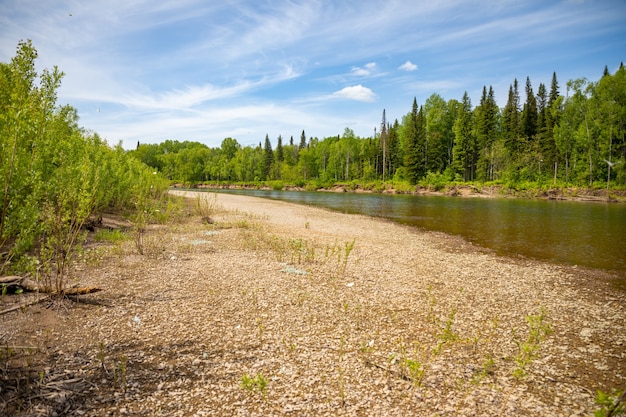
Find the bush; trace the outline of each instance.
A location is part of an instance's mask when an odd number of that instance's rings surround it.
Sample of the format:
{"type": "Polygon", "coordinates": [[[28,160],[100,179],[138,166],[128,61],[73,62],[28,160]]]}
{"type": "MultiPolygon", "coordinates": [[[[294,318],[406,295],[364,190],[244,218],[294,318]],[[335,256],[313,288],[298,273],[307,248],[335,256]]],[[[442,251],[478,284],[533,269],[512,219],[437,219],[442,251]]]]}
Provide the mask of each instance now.
{"type": "Polygon", "coordinates": [[[108,209],[134,211],[149,214],[154,200],[162,198],[167,191],[168,183],[142,163],[128,155],[120,146],[112,149],[96,134],[87,133],[77,125],[78,116],[71,106],[56,106],[56,91],[60,86],[63,74],[55,67],[52,71],[44,70],[39,78],[35,69],[36,51],[30,42],[20,42],[15,56],[9,64],[0,64],[0,181],[2,190],[0,205],[0,253],[7,253],[0,265],[0,275],[8,270],[15,271],[23,263],[20,258],[37,258],[41,265],[40,272],[61,294],[75,250],[84,240],[83,224],[93,214],[108,209]]]}

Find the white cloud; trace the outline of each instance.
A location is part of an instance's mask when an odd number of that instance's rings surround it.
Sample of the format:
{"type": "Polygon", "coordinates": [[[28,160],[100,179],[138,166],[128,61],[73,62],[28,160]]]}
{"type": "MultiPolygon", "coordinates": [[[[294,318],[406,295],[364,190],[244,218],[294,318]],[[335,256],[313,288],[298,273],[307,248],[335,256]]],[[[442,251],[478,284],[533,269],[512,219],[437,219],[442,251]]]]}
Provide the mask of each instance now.
{"type": "Polygon", "coordinates": [[[360,85],[346,87],[340,90],[333,93],[332,96],[342,98],[358,101],[367,102],[371,102],[375,101],[376,96],[372,90],[359,84],[360,85]]]}
{"type": "Polygon", "coordinates": [[[410,61],[406,61],[403,65],[399,66],[398,69],[403,70],[409,72],[414,71],[418,69],[418,66],[410,61]]]}
{"type": "Polygon", "coordinates": [[[358,76],[368,76],[375,72],[376,70],[376,63],[374,62],[370,62],[372,63],[367,63],[363,68],[359,67],[352,67],[351,72],[351,74],[358,76]]]}

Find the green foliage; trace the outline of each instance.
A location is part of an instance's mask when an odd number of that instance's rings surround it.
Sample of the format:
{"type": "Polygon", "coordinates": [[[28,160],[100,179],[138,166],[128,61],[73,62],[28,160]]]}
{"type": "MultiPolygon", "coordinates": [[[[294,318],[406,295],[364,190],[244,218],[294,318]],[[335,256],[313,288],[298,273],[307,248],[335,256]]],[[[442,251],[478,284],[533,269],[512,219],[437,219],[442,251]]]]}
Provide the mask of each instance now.
{"type": "Polygon", "coordinates": [[[118,229],[110,230],[107,229],[97,230],[93,239],[97,242],[108,242],[113,243],[122,242],[128,239],[127,235],[118,229]]]}
{"type": "Polygon", "coordinates": [[[257,391],[265,395],[268,383],[268,380],[260,373],[258,373],[254,376],[249,376],[247,373],[242,376],[240,384],[242,388],[248,391],[257,391]]]}
{"type": "Polygon", "coordinates": [[[421,181],[419,185],[434,191],[439,191],[443,189],[450,183],[451,179],[444,173],[438,173],[428,172],[425,178],[421,181]]]}
{"type": "Polygon", "coordinates": [[[626,391],[620,391],[613,389],[611,393],[606,393],[602,391],[597,391],[595,402],[600,408],[594,412],[594,417],[605,417],[622,416],[626,415],[626,408],[624,402],[626,399],[626,391]]]}
{"type": "Polygon", "coordinates": [[[525,341],[516,340],[519,351],[515,358],[516,367],[512,374],[518,379],[526,376],[528,366],[537,355],[542,341],[551,333],[551,327],[546,321],[546,312],[543,307],[537,315],[530,315],[526,317],[528,328],[528,335],[525,341]]]}
{"type": "Polygon", "coordinates": [[[34,258],[40,263],[34,271],[62,294],[72,260],[85,236],[83,225],[90,216],[106,209],[128,210],[147,209],[150,201],[163,196],[168,184],[144,164],[131,157],[119,147],[112,149],[96,134],[87,133],[77,125],[78,117],[75,110],[69,106],[56,106],[56,96],[63,74],[55,67],[38,75],[35,69],[36,51],[30,41],[19,43],[15,57],[8,64],[0,63],[0,212],[0,253],[6,253],[0,265],[0,274],[10,271],[18,272],[34,258]]]}

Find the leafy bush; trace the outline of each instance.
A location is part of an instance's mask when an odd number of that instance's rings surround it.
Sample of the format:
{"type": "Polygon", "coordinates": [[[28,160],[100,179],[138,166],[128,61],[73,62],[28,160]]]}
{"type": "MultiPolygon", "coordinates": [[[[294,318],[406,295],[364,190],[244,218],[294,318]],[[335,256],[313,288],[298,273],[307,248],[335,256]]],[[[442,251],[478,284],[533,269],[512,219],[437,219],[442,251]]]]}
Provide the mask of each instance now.
{"type": "Polygon", "coordinates": [[[20,258],[37,258],[41,266],[38,271],[59,293],[63,292],[65,279],[74,253],[85,237],[83,225],[92,214],[108,209],[148,213],[155,200],[162,198],[167,190],[167,183],[144,164],[131,157],[119,146],[113,149],[96,134],[91,134],[78,127],[76,110],[69,106],[56,106],[56,91],[60,86],[63,73],[56,68],[45,70],[38,76],[35,67],[37,53],[30,41],[19,43],[16,55],[9,64],[0,63],[0,187],[0,252],[5,254],[0,263],[0,275],[8,270],[19,272],[20,258]]]}

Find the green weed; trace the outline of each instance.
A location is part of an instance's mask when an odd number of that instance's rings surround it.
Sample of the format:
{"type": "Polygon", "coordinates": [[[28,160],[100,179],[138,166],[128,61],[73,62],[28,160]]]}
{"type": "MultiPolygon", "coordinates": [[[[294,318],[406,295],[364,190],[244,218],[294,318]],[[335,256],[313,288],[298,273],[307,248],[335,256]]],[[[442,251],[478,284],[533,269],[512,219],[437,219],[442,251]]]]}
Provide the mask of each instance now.
{"type": "Polygon", "coordinates": [[[479,372],[475,374],[472,378],[471,383],[475,385],[479,383],[486,377],[493,374],[495,367],[495,363],[491,355],[487,354],[485,359],[481,367],[479,372]]]}
{"type": "Polygon", "coordinates": [[[516,340],[519,351],[515,358],[516,366],[513,372],[514,376],[519,379],[526,376],[528,366],[536,356],[539,350],[541,342],[551,333],[551,327],[546,321],[546,312],[544,307],[537,315],[530,315],[526,317],[529,333],[527,339],[523,342],[516,340]]]}
{"type": "Polygon", "coordinates": [[[97,243],[98,242],[121,243],[129,239],[128,235],[118,229],[110,230],[106,229],[102,229],[95,232],[94,239],[97,243]]]}
{"type": "Polygon", "coordinates": [[[407,377],[417,386],[421,386],[421,382],[424,374],[424,365],[418,360],[404,357],[401,363],[404,372],[407,377]]]}
{"type": "Polygon", "coordinates": [[[626,415],[626,409],[625,405],[626,397],[626,390],[621,392],[617,390],[613,389],[611,393],[606,393],[602,391],[597,391],[597,394],[595,398],[595,402],[600,408],[594,412],[594,417],[607,417],[622,416],[626,415]]]}
{"type": "Polygon", "coordinates": [[[250,391],[257,391],[264,395],[265,395],[268,383],[268,380],[260,373],[258,373],[254,376],[249,376],[248,374],[244,374],[241,379],[240,386],[244,389],[250,391]]]}
{"type": "Polygon", "coordinates": [[[126,392],[127,386],[127,356],[122,355],[117,362],[113,368],[113,378],[114,384],[119,386],[123,392],[126,392]]]}
{"type": "Polygon", "coordinates": [[[460,336],[452,329],[456,315],[456,311],[453,307],[445,323],[443,328],[437,337],[439,341],[433,352],[436,355],[440,353],[444,345],[458,340],[460,336]]]}

